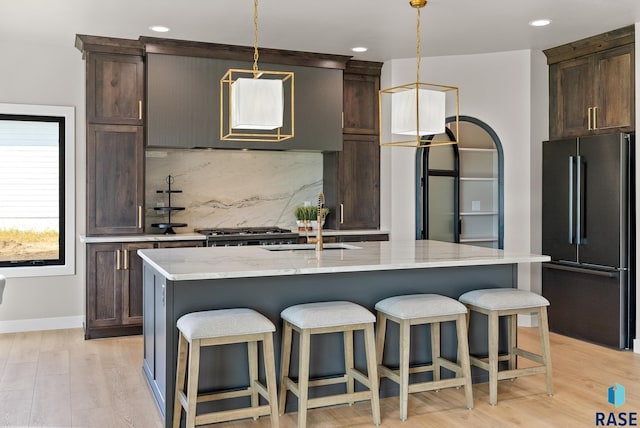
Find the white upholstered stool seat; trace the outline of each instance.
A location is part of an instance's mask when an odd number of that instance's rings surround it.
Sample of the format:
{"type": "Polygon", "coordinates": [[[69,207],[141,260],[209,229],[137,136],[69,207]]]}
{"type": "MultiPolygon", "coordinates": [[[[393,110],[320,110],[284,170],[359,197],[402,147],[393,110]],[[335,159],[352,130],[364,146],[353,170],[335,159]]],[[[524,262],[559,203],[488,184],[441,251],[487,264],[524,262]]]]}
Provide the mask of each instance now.
{"type": "Polygon", "coordinates": [[[306,428],[307,409],[366,400],[371,400],[373,421],[375,425],[380,425],[380,415],[378,377],[376,364],[374,328],[375,317],[369,310],[355,303],[342,301],[301,304],[289,307],[282,311],[283,327],[280,379],[280,391],[279,406],[281,415],[285,410],[288,390],[298,397],[298,428],[306,428]],[[344,340],[344,356],[345,368],[344,375],[316,380],[309,380],[309,367],[311,351],[311,336],[315,334],[335,333],[342,332],[344,340]],[[364,331],[365,351],[367,363],[367,375],[354,368],[353,333],[356,329],[364,331]],[[308,399],[310,387],[346,383],[346,393],[308,399]],[[295,383],[289,376],[293,330],[299,334],[299,357],[298,379],[295,383]],[[354,392],[354,380],[369,388],[367,390],[354,392]]]}
{"type": "Polygon", "coordinates": [[[455,299],[435,294],[415,294],[390,297],[375,304],[378,316],[377,327],[377,350],[378,370],[381,377],[386,377],[400,385],[400,419],[404,421],[407,417],[408,393],[438,390],[443,388],[464,386],[466,403],[469,410],[473,407],[472,384],[470,368],[466,319],[467,308],[455,299]],[[410,366],[410,326],[430,324],[432,364],[410,366]],[[384,365],[383,361],[387,320],[399,324],[399,369],[393,369],[384,365]],[[440,323],[455,321],[458,347],[458,357],[456,362],[442,358],[440,350],[440,323]],[[433,380],[429,381],[409,383],[409,374],[433,371],[433,380]],[[454,372],[457,377],[441,379],[441,368],[454,372]]]}
{"type": "Polygon", "coordinates": [[[548,300],[540,295],[524,290],[505,288],[475,290],[468,292],[459,297],[460,302],[464,303],[471,311],[479,312],[488,316],[488,358],[470,357],[471,364],[489,372],[489,401],[491,405],[497,405],[498,380],[511,379],[528,375],[545,374],[547,395],[553,395],[551,360],[547,312],[548,300]],[[517,340],[517,314],[537,314],[541,351],[540,355],[518,347],[517,340]],[[507,328],[508,348],[506,355],[499,356],[499,319],[502,315],[508,318],[507,328]],[[517,368],[516,357],[521,357],[539,363],[535,367],[517,368]],[[508,369],[499,370],[499,361],[508,361],[508,369]]]}
{"type": "Polygon", "coordinates": [[[275,428],[279,426],[277,406],[277,389],[275,371],[275,359],[273,345],[273,334],[276,326],[263,315],[251,309],[243,308],[235,308],[189,313],[179,318],[177,322],[179,333],[177,369],[173,427],[178,428],[184,407],[187,428],[201,425],[252,417],[256,419],[263,415],[271,415],[271,426],[275,428]],[[200,347],[222,345],[234,343],[247,343],[249,367],[249,386],[241,390],[198,395],[198,381],[200,365],[200,347]],[[196,414],[196,404],[200,402],[221,400],[245,396],[251,397],[251,407],[200,414],[196,414]],[[258,380],[258,342],[262,342],[267,387],[258,380]],[[267,405],[259,405],[259,394],[267,401],[267,405]]]}

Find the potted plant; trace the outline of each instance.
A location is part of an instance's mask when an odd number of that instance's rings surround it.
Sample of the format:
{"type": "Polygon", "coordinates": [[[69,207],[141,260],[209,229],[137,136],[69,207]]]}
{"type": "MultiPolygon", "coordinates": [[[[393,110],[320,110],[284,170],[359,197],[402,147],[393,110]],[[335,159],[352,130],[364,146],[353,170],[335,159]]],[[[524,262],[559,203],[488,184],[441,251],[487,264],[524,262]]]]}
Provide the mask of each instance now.
{"type": "MultiPolygon", "coordinates": [[[[317,227],[318,206],[310,205],[308,206],[298,206],[295,210],[295,214],[299,231],[310,231],[317,227]]],[[[329,209],[324,207],[322,209],[322,224],[324,224],[324,220],[329,213],[329,209]]]]}

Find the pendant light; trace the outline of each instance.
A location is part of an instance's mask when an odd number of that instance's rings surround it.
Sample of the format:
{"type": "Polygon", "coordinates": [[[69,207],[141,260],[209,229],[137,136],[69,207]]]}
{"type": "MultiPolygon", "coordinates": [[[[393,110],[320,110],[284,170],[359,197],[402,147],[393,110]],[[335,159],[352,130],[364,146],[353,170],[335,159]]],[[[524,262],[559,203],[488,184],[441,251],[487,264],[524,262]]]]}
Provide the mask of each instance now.
{"type": "Polygon", "coordinates": [[[229,69],[220,80],[220,140],[236,141],[280,142],[294,137],[294,72],[258,70],[258,0],[254,0],[254,49],[253,66],[251,70],[243,69],[229,69]]]}
{"type": "Polygon", "coordinates": [[[420,26],[421,8],[427,4],[427,0],[410,0],[410,5],[417,10],[416,41],[416,82],[379,90],[379,121],[381,146],[425,147],[430,146],[457,144],[459,123],[459,96],[457,87],[440,85],[420,82],[420,74],[421,54],[420,47],[421,41],[420,26]],[[450,122],[457,140],[452,141],[448,138],[439,138],[440,133],[444,135],[448,102],[455,103],[455,121],[450,122]],[[387,116],[383,110],[390,107],[392,141],[382,141],[383,132],[383,116],[387,116]]]}

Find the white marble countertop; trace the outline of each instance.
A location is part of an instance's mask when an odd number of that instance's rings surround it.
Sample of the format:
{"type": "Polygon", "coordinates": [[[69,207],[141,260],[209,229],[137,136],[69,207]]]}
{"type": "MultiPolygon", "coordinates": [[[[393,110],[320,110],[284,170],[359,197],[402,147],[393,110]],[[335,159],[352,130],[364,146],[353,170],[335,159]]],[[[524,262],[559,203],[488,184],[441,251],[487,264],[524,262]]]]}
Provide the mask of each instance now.
{"type": "Polygon", "coordinates": [[[193,233],[159,234],[124,235],[104,236],[92,236],[80,235],[80,239],[81,243],[102,243],[125,242],[150,242],[173,241],[203,241],[207,238],[203,235],[195,232],[193,233]]]}
{"type": "Polygon", "coordinates": [[[314,274],[384,270],[448,267],[543,262],[551,260],[549,256],[512,252],[475,246],[425,240],[423,241],[402,241],[360,242],[348,245],[344,244],[325,244],[325,250],[320,252],[313,250],[311,245],[303,244],[284,246],[292,250],[270,251],[260,246],[175,248],[138,250],[138,254],[151,266],[168,279],[172,281],[314,274]],[[330,249],[341,246],[357,247],[353,249],[330,249]]]}
{"type": "MultiPolygon", "coordinates": [[[[364,229],[352,230],[341,230],[327,229],[323,229],[322,233],[325,236],[332,236],[355,235],[376,235],[389,234],[389,232],[385,230],[364,229]]],[[[308,232],[308,236],[315,236],[317,230],[313,230],[308,232]]],[[[299,235],[303,237],[306,236],[306,232],[298,231],[299,235]]]]}

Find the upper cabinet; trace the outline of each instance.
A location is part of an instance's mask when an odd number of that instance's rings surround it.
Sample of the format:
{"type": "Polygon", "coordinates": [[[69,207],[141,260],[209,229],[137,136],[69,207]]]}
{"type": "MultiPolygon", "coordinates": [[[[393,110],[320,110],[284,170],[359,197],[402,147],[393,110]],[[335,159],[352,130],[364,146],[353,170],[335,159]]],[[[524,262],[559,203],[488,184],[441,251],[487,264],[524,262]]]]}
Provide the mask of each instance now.
{"type": "Polygon", "coordinates": [[[139,125],[143,125],[144,64],[141,56],[132,55],[110,54],[89,52],[86,59],[87,73],[86,83],[87,87],[87,119],[89,123],[139,125]]]}
{"type": "Polygon", "coordinates": [[[342,69],[337,69],[277,64],[259,63],[261,69],[277,71],[293,71],[295,84],[294,93],[295,137],[279,143],[267,142],[248,142],[220,141],[220,79],[229,68],[251,69],[252,64],[246,61],[173,55],[161,55],[147,54],[148,72],[148,91],[147,146],[156,147],[251,149],[329,151],[342,150],[342,69]]]}
{"type": "Polygon", "coordinates": [[[616,131],[629,132],[634,130],[635,108],[634,26],[630,26],[544,51],[549,65],[549,98],[550,104],[549,129],[550,139],[581,136],[616,131]]]}
{"type": "Polygon", "coordinates": [[[363,67],[349,67],[344,76],[343,102],[344,114],[344,134],[374,135],[378,135],[379,131],[378,118],[378,105],[379,75],[362,74],[357,72],[363,67]]]}

